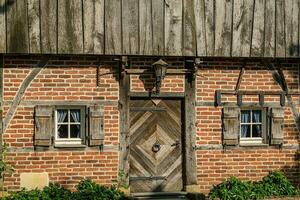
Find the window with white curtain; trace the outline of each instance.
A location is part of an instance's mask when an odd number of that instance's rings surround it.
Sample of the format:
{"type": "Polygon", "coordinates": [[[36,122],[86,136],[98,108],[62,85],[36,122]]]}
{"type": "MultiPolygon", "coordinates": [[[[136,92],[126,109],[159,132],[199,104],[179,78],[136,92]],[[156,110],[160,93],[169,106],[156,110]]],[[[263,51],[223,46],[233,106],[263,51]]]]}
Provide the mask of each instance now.
{"type": "Polygon", "coordinates": [[[265,114],[264,110],[260,109],[241,109],[240,118],[240,142],[243,143],[261,143],[264,141],[265,133],[266,120],[265,119],[265,114]]]}
{"type": "Polygon", "coordinates": [[[85,123],[84,118],[84,108],[78,107],[71,107],[67,108],[57,108],[55,111],[55,143],[58,144],[81,144],[84,133],[84,127],[85,123]]]}

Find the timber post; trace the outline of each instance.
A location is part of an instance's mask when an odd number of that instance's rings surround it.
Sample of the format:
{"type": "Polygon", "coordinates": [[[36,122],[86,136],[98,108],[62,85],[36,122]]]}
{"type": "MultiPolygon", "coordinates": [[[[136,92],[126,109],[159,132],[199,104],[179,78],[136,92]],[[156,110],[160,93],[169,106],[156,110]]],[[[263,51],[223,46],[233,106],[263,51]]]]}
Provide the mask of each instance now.
{"type": "MultiPolygon", "coordinates": [[[[185,75],[185,99],[184,103],[185,113],[185,130],[184,134],[185,142],[185,154],[184,158],[186,179],[185,186],[185,191],[193,193],[198,192],[197,179],[196,153],[193,147],[195,147],[196,143],[196,106],[195,108],[196,102],[195,96],[196,90],[196,84],[195,77],[193,73],[185,75]]],[[[195,66],[195,62],[187,62],[187,59],[184,64],[185,67],[194,71],[195,66]]]]}
{"type": "Polygon", "coordinates": [[[120,141],[119,148],[120,146],[119,163],[119,171],[124,173],[125,177],[123,184],[129,185],[129,164],[128,160],[129,152],[129,145],[128,147],[129,141],[129,102],[130,80],[130,75],[126,74],[124,70],[127,65],[128,65],[128,61],[126,56],[122,56],[119,66],[119,98],[120,130],[120,136],[119,143],[120,141]]]}
{"type": "Polygon", "coordinates": [[[0,150],[2,150],[3,146],[3,94],[4,86],[3,75],[4,69],[3,71],[4,67],[4,56],[2,53],[0,56],[0,150]]]}

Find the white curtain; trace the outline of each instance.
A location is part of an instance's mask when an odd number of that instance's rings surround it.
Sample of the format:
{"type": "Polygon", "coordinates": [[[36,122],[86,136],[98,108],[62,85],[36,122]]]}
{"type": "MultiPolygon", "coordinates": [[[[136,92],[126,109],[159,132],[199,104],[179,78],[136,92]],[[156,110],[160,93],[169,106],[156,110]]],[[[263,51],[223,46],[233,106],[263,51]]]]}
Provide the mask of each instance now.
{"type": "Polygon", "coordinates": [[[67,111],[65,110],[58,110],[57,113],[58,118],[58,122],[60,123],[64,121],[67,115],[67,111]]]}
{"type": "MultiPolygon", "coordinates": [[[[253,123],[261,123],[261,111],[254,111],[252,112],[253,114],[253,123]]],[[[256,137],[261,137],[262,133],[261,135],[261,125],[254,125],[253,129],[255,129],[257,134],[257,135],[254,136],[256,137]]]]}
{"type": "MultiPolygon", "coordinates": [[[[246,122],[250,122],[250,112],[246,111],[247,112],[241,112],[241,122],[244,123],[246,122]]],[[[247,137],[247,133],[251,130],[249,130],[250,126],[248,125],[242,125],[241,128],[241,137],[243,138],[247,137]]]]}
{"type": "MultiPolygon", "coordinates": [[[[74,122],[80,122],[80,110],[70,110],[70,113],[72,117],[74,120],[74,122]]],[[[76,125],[77,129],[78,129],[76,134],[71,134],[72,136],[77,135],[74,137],[79,138],[80,136],[80,124],[78,124],[76,125]]]]}
{"type": "MultiPolygon", "coordinates": [[[[67,111],[65,110],[58,110],[57,113],[58,123],[64,122],[65,119],[67,115],[67,111]]],[[[57,129],[59,137],[63,137],[62,136],[63,133],[60,133],[59,130],[61,126],[61,125],[58,124],[57,129]]]]}
{"type": "Polygon", "coordinates": [[[80,111],[78,110],[71,110],[70,113],[75,122],[80,122],[80,111]]]}

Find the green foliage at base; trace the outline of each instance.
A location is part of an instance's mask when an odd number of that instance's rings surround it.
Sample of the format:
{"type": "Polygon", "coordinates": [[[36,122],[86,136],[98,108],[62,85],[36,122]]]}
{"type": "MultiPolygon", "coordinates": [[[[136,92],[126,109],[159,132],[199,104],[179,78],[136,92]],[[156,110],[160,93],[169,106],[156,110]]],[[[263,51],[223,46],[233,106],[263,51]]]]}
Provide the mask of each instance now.
{"type": "Polygon", "coordinates": [[[74,193],[64,188],[57,184],[51,184],[47,187],[43,188],[43,190],[32,190],[28,191],[23,189],[22,191],[12,193],[8,196],[3,198],[3,200],[61,200],[123,200],[127,199],[124,193],[114,187],[107,187],[99,185],[89,179],[87,179],[80,182],[76,187],[77,190],[74,193]]]}
{"type": "Polygon", "coordinates": [[[216,186],[210,191],[209,195],[210,199],[235,200],[257,200],[262,199],[268,197],[287,196],[291,196],[300,195],[300,192],[291,184],[283,173],[278,171],[276,171],[271,173],[267,176],[262,179],[262,181],[256,182],[246,181],[242,181],[235,177],[232,177],[216,186]]]}

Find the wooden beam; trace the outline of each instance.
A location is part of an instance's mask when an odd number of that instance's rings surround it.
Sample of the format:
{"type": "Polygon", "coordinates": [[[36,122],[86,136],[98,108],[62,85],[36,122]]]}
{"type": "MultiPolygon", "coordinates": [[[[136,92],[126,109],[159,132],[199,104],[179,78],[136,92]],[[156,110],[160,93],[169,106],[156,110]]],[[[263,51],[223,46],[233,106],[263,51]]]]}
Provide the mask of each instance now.
{"type": "Polygon", "coordinates": [[[263,94],[259,94],[259,104],[260,106],[264,106],[264,95],[263,94]]]}
{"type": "Polygon", "coordinates": [[[43,57],[42,58],[39,62],[36,67],[32,69],[32,70],[22,83],[14,99],[12,104],[9,109],[8,113],[7,113],[3,123],[3,132],[5,132],[5,131],[13,117],[17,109],[17,108],[21,101],[24,94],[25,94],[26,90],[30,84],[43,68],[45,67],[49,60],[49,57],[47,56],[43,57]]]}
{"type": "Polygon", "coordinates": [[[193,148],[196,144],[196,106],[195,108],[196,100],[196,83],[195,79],[192,80],[188,73],[185,77],[185,99],[184,103],[185,109],[185,130],[184,134],[185,140],[185,153],[184,158],[186,177],[186,186],[192,185],[196,185],[197,183],[197,173],[196,154],[193,148]]]}
{"type": "Polygon", "coordinates": [[[183,17],[182,14],[183,4],[182,6],[183,1],[181,0],[164,0],[164,16],[165,24],[164,22],[165,38],[165,55],[172,56],[182,56],[183,52],[182,53],[183,41],[183,27],[182,21],[183,17]]]}
{"type": "Polygon", "coordinates": [[[177,93],[171,92],[160,92],[159,94],[146,92],[129,92],[128,94],[130,97],[137,98],[155,97],[162,98],[172,98],[170,97],[177,98],[182,98],[186,95],[184,93],[180,92],[175,92],[177,93]]]}
{"type": "Polygon", "coordinates": [[[40,26],[41,28],[40,21],[40,1],[38,0],[28,0],[28,16],[29,36],[29,52],[32,53],[41,53],[41,34],[40,36],[41,31],[40,26]]]}
{"type": "Polygon", "coordinates": [[[79,54],[83,53],[83,29],[82,24],[83,26],[82,18],[83,20],[82,13],[82,1],[78,0],[60,0],[58,6],[57,10],[58,12],[57,24],[58,28],[58,53],[72,53],[79,54]]]}
{"type": "MultiPolygon", "coordinates": [[[[129,140],[129,98],[128,91],[130,91],[130,76],[126,74],[124,74],[122,79],[119,79],[119,88],[119,102],[120,116],[119,114],[120,120],[120,151],[119,168],[126,176],[126,183],[129,184],[129,158],[128,160],[129,154],[129,147],[128,145],[130,141],[129,140]]],[[[120,70],[125,68],[125,65],[127,65],[127,58],[126,56],[122,56],[122,57],[119,68],[120,70]]]]}
{"type": "Polygon", "coordinates": [[[300,136],[300,119],[299,112],[294,102],[293,103],[292,95],[300,95],[300,93],[298,92],[290,93],[286,82],[285,77],[281,68],[280,68],[276,70],[276,69],[273,64],[269,62],[270,63],[263,63],[271,70],[272,70],[273,79],[277,82],[282,89],[285,94],[285,95],[281,95],[280,98],[280,102],[281,106],[284,106],[285,104],[285,96],[286,94],[286,96],[288,103],[289,106],[293,114],[294,120],[299,134],[300,136]]]}
{"type": "Polygon", "coordinates": [[[0,0],[0,39],[1,37],[0,44],[0,53],[5,53],[6,51],[6,21],[5,23],[6,15],[6,1],[4,0],[0,0]]]}
{"type": "Polygon", "coordinates": [[[235,89],[236,92],[239,90],[243,75],[245,70],[243,66],[242,69],[240,71],[237,83],[235,89]]]}
{"type": "Polygon", "coordinates": [[[41,35],[41,52],[45,54],[46,53],[57,53],[57,1],[49,0],[44,0],[40,1],[40,17],[41,31],[40,29],[41,35]]]}
{"type": "Polygon", "coordinates": [[[123,52],[121,52],[125,55],[135,55],[139,53],[139,0],[122,0],[122,30],[122,39],[123,45],[122,43],[123,48],[123,52]]]}
{"type": "MultiPolygon", "coordinates": [[[[260,90],[250,91],[241,90],[237,92],[241,93],[243,95],[257,95],[261,94],[266,95],[277,95],[286,94],[285,92],[281,91],[258,91],[260,90]]],[[[221,94],[235,95],[238,93],[234,90],[218,90],[222,93],[221,94]]],[[[292,92],[288,94],[295,95],[300,95],[300,93],[298,92],[292,92]]]]}
{"type": "Polygon", "coordinates": [[[6,33],[7,43],[7,52],[10,53],[28,53],[29,51],[29,36],[28,23],[27,4],[27,0],[21,0],[15,1],[11,0],[7,0],[6,3],[6,21],[7,29],[6,33]]]}
{"type": "Polygon", "coordinates": [[[84,53],[87,54],[103,54],[104,52],[104,8],[105,0],[84,0],[83,3],[83,17],[84,45],[84,53]]]}
{"type": "Polygon", "coordinates": [[[4,80],[3,82],[4,76],[3,77],[4,69],[3,71],[4,67],[4,56],[2,53],[0,56],[0,150],[2,150],[3,146],[3,92],[4,88],[3,86],[4,80]]]}
{"type": "MultiPolygon", "coordinates": [[[[139,74],[154,74],[154,71],[149,71],[149,69],[125,69],[126,74],[134,74],[138,75],[139,74]]],[[[177,75],[189,73],[193,72],[192,71],[191,69],[167,69],[166,75],[167,74],[172,75],[170,74],[177,75]]]]}
{"type": "Polygon", "coordinates": [[[106,0],[105,3],[105,9],[104,7],[105,13],[105,18],[104,24],[105,22],[105,29],[104,27],[105,33],[104,32],[105,37],[105,54],[108,55],[120,55],[122,52],[122,30],[121,5],[122,5],[121,0],[106,0]]]}
{"type": "MultiPolygon", "coordinates": [[[[67,106],[66,105],[74,106],[78,105],[83,106],[102,105],[118,106],[118,101],[114,100],[104,100],[104,97],[103,100],[84,101],[76,101],[78,100],[72,101],[53,101],[35,100],[24,100],[18,105],[28,107],[33,107],[37,105],[48,105],[52,106],[61,105],[67,106]]],[[[8,106],[12,104],[13,101],[4,101],[3,104],[4,106],[8,106]]]]}

